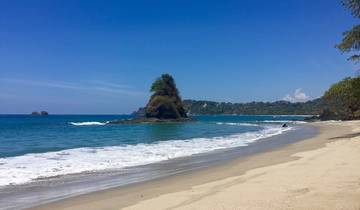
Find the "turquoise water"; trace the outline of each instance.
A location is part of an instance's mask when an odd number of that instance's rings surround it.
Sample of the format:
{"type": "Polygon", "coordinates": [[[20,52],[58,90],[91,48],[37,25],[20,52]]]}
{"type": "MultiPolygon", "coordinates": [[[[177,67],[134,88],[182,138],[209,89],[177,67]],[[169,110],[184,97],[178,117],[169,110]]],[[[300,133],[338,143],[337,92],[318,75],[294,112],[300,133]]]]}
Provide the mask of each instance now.
{"type": "Polygon", "coordinates": [[[107,121],[131,118],[127,115],[61,115],[39,116],[17,115],[0,115],[0,186],[25,183],[40,178],[84,172],[117,169],[153,163],[165,160],[228,148],[245,146],[260,139],[280,134],[294,128],[291,125],[293,121],[301,121],[305,117],[297,116],[194,116],[195,121],[190,123],[144,124],[130,125],[104,125],[107,121]],[[280,127],[285,122],[290,122],[290,127],[286,128],[280,127]]]}

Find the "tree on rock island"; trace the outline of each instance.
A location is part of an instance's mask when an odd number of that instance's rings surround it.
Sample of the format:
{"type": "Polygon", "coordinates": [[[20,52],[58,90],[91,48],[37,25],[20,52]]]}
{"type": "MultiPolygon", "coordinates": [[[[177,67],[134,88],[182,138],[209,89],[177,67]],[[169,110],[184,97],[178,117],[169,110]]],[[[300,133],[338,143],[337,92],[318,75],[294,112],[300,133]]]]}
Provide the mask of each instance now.
{"type": "Polygon", "coordinates": [[[180,96],[174,80],[172,76],[168,74],[164,74],[155,80],[150,89],[153,94],[152,95],[148,103],[145,108],[145,115],[147,118],[170,119],[176,119],[187,118],[187,116],[180,96]]]}

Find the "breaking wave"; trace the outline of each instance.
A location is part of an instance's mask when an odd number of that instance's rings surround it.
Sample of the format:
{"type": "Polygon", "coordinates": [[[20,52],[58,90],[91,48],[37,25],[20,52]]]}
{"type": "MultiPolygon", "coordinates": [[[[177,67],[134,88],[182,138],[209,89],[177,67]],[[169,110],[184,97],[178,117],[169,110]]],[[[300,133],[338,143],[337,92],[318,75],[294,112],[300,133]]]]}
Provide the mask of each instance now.
{"type": "MultiPolygon", "coordinates": [[[[47,178],[62,175],[72,174],[105,170],[112,170],[135,166],[144,165],[166,160],[222,149],[246,146],[255,141],[280,134],[293,128],[290,127],[284,128],[277,125],[265,125],[261,130],[236,134],[232,135],[207,138],[196,138],[181,140],[175,140],[161,141],[149,144],[144,143],[133,145],[110,146],[104,147],[87,147],[63,150],[57,152],[33,153],[12,157],[0,158],[0,186],[21,184],[33,181],[40,178],[47,178]]],[[[72,123],[75,125],[102,125],[105,123],[93,122],[84,122],[80,123],[72,123]]]]}

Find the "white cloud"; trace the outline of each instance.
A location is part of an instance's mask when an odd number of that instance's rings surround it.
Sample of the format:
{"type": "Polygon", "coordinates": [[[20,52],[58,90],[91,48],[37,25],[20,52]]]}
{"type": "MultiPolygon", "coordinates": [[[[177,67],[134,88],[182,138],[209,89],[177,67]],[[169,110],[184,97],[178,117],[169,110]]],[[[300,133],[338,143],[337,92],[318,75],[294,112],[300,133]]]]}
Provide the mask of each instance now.
{"type": "Polygon", "coordinates": [[[309,100],[311,98],[303,92],[301,88],[297,88],[293,94],[287,94],[282,100],[288,101],[291,102],[305,102],[309,100]]]}
{"type": "Polygon", "coordinates": [[[112,94],[120,94],[124,95],[135,96],[144,95],[145,93],[131,89],[131,87],[129,86],[111,83],[100,81],[88,81],[85,83],[81,82],[77,82],[51,81],[40,81],[30,80],[2,78],[0,81],[10,83],[14,83],[22,85],[33,86],[37,86],[51,88],[69,89],[76,90],[92,92],[96,91],[97,92],[107,93],[112,94]]]}

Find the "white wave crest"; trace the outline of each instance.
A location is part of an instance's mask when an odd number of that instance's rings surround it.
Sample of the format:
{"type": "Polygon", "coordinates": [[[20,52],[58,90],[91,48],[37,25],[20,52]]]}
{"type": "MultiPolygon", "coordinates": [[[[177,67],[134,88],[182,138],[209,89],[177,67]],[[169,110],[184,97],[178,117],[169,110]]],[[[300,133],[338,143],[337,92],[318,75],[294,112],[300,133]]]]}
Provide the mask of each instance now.
{"type": "Polygon", "coordinates": [[[281,126],[265,126],[262,130],[258,131],[242,133],[234,135],[209,138],[197,138],[182,140],[177,140],[161,141],[150,144],[144,144],[117,146],[113,146],[92,148],[81,148],[69,149],[56,152],[50,152],[35,154],[36,153],[13,157],[0,158],[0,186],[21,184],[33,181],[40,178],[47,178],[62,175],[111,169],[121,169],[127,167],[143,165],[171,159],[181,157],[222,149],[246,146],[250,143],[268,137],[278,135],[293,128],[281,128],[281,126]]]}
{"type": "Polygon", "coordinates": [[[97,122],[70,122],[69,124],[76,126],[84,126],[99,125],[104,125],[107,123],[97,122]]]}
{"type": "Polygon", "coordinates": [[[222,125],[227,125],[242,126],[259,126],[259,124],[251,123],[242,123],[226,122],[218,122],[215,124],[222,125]]]}
{"type": "Polygon", "coordinates": [[[260,121],[258,122],[273,123],[284,123],[299,124],[303,124],[307,123],[306,121],[302,121],[288,120],[263,120],[265,121],[260,121]]]}

